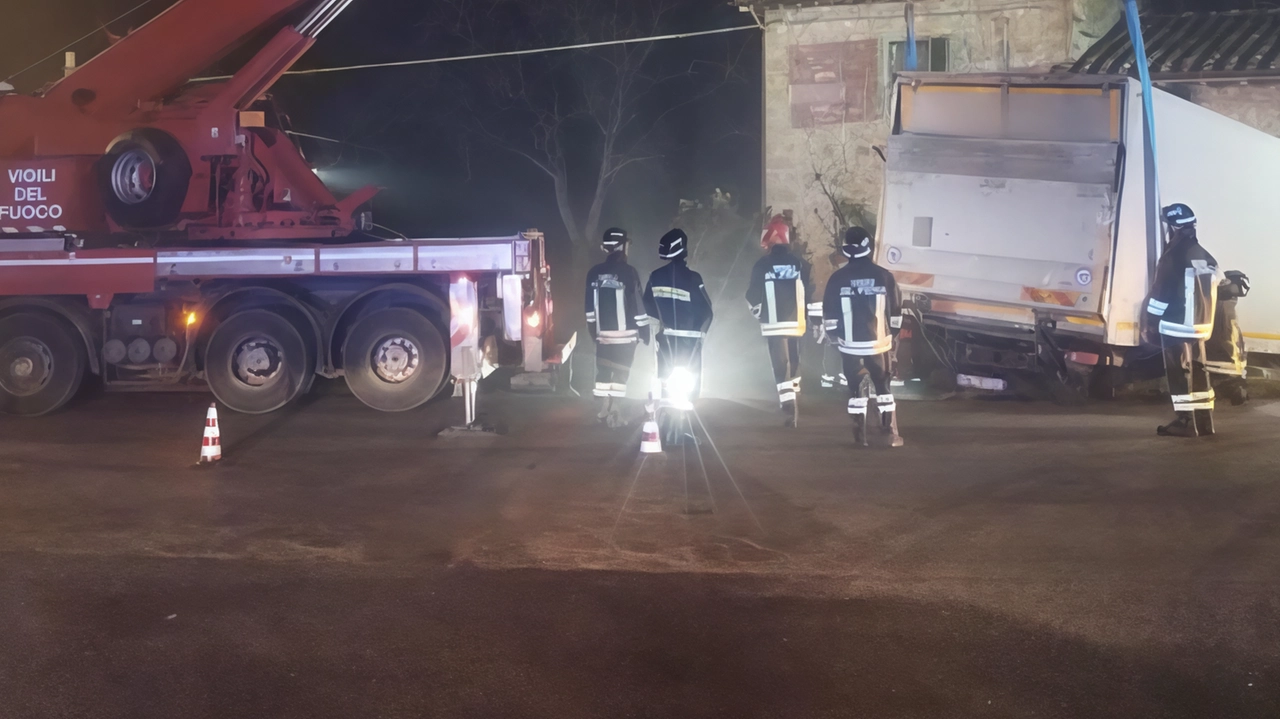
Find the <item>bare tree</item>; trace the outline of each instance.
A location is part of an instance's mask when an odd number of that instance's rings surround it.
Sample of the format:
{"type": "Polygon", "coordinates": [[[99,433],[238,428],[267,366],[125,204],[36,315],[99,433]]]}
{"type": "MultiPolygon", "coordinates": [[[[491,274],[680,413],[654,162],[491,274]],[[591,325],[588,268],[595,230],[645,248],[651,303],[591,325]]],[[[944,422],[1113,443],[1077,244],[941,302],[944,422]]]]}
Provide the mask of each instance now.
{"type": "Polygon", "coordinates": [[[854,187],[867,186],[868,174],[879,169],[878,162],[871,165],[870,153],[864,150],[859,158],[859,150],[862,146],[839,130],[814,129],[806,132],[806,145],[812,174],[806,188],[821,195],[826,208],[814,207],[813,212],[818,222],[830,239],[829,251],[833,257],[838,253],[844,230],[856,224],[874,234],[876,227],[875,210],[852,198],[854,187]]]}
{"type": "MultiPolygon", "coordinates": [[[[484,60],[484,68],[469,67],[451,86],[470,134],[516,154],[540,169],[552,184],[558,210],[574,249],[575,264],[582,270],[600,232],[603,207],[616,178],[628,167],[661,156],[657,132],[671,113],[716,91],[733,75],[736,57],[726,57],[723,63],[673,67],[651,41],[484,60]]],[[[456,49],[470,53],[567,46],[642,38],[661,33],[671,8],[662,0],[443,0],[431,22],[433,32],[445,31],[463,46],[456,49]]]]}

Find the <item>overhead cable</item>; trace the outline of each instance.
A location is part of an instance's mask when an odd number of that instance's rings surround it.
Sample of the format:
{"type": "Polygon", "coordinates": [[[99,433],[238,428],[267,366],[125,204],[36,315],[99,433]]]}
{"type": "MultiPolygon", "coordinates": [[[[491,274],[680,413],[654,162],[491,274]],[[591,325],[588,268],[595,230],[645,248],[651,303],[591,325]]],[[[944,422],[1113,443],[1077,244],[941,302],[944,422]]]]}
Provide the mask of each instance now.
{"type": "Polygon", "coordinates": [[[117,21],[121,20],[155,1],[156,0],[144,0],[141,3],[129,10],[104,24],[98,28],[64,46],[58,50],[5,78],[6,82],[51,59],[64,52],[74,46],[98,33],[117,21]]]}
{"type": "MultiPolygon", "coordinates": [[[[361,70],[413,66],[539,54],[650,42],[672,40],[750,30],[760,30],[758,25],[752,24],[718,29],[594,42],[560,46],[422,59],[362,64],[288,71],[284,75],[289,76],[312,75],[361,70]]],[[[192,81],[209,81],[230,79],[230,75],[196,78],[192,81]]]]}

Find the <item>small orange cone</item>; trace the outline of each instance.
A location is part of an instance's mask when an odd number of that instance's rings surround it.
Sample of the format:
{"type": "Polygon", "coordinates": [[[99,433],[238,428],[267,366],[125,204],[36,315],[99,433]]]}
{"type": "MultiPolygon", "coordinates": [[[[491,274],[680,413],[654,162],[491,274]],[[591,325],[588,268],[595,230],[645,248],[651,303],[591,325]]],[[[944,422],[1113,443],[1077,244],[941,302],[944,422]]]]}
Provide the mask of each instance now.
{"type": "Polygon", "coordinates": [[[206,424],[204,431],[199,463],[202,465],[215,463],[221,460],[222,455],[216,403],[211,403],[207,413],[206,424]]]}
{"type": "Polygon", "coordinates": [[[642,433],[642,442],[640,448],[641,454],[658,453],[663,453],[660,437],[660,431],[654,415],[654,404],[651,402],[646,405],[648,412],[648,416],[643,426],[642,433]]]}

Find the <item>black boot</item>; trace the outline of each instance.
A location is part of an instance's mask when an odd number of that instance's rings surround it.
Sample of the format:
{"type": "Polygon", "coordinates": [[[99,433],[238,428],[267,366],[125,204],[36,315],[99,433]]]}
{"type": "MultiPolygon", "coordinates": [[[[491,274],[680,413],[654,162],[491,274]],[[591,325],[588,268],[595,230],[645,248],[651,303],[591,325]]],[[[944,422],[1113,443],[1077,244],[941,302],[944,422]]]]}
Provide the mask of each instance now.
{"type": "Polygon", "coordinates": [[[898,433],[898,429],[896,415],[896,411],[880,413],[880,425],[881,432],[880,443],[886,447],[900,447],[904,445],[904,441],[898,433]]]}
{"type": "Polygon", "coordinates": [[[623,413],[620,401],[615,401],[611,403],[609,414],[605,419],[607,426],[614,429],[624,427],[627,423],[623,413]]]}
{"type": "Polygon", "coordinates": [[[1176,412],[1176,419],[1171,423],[1157,427],[1157,435],[1162,436],[1194,438],[1199,436],[1193,414],[1192,412],[1176,412]]]}
{"type": "Polygon", "coordinates": [[[1213,410],[1194,410],[1194,425],[1199,436],[1211,436],[1215,434],[1213,419],[1213,410]]]}
{"type": "Polygon", "coordinates": [[[784,417],[784,427],[790,428],[794,428],[798,426],[798,400],[790,400],[792,401],[783,402],[781,406],[781,411],[784,417]]]}

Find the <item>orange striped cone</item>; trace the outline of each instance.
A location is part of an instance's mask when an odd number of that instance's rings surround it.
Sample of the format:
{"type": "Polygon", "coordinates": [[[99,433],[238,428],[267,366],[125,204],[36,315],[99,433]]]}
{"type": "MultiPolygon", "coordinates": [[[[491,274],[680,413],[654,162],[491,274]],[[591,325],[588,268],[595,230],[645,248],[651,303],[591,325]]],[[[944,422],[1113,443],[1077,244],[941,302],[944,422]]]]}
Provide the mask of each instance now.
{"type": "Polygon", "coordinates": [[[207,413],[206,424],[204,431],[199,464],[212,464],[221,460],[222,455],[216,403],[211,403],[207,413]]]}
{"type": "Polygon", "coordinates": [[[658,424],[654,416],[654,405],[650,403],[646,405],[649,413],[642,430],[642,440],[640,451],[643,454],[663,452],[658,424]]]}

